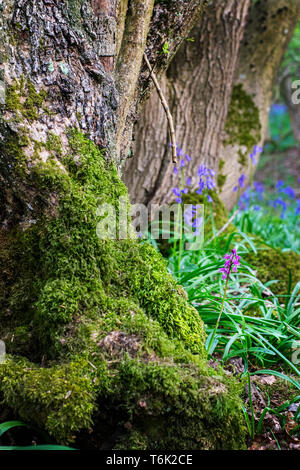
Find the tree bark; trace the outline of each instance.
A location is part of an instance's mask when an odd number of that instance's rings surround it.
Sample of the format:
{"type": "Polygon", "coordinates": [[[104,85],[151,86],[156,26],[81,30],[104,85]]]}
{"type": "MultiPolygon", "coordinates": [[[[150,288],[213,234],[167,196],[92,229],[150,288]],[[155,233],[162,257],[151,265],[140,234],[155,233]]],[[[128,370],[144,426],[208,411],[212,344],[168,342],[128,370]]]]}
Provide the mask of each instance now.
{"type": "Polygon", "coordinates": [[[284,101],[287,106],[288,112],[290,117],[292,129],[294,137],[300,145],[300,115],[299,96],[300,74],[298,69],[297,71],[297,76],[291,74],[287,72],[283,77],[280,84],[281,91],[284,101]],[[293,88],[294,82],[297,88],[293,88]]]}
{"type": "Polygon", "coordinates": [[[159,54],[167,36],[171,42],[170,50],[175,52],[183,38],[178,33],[187,33],[207,2],[182,0],[158,4],[153,8],[153,2],[101,0],[9,0],[0,3],[0,40],[1,78],[5,84],[6,94],[0,109],[0,339],[5,341],[8,357],[0,366],[0,402],[9,408],[11,414],[48,431],[57,442],[68,443],[84,429],[88,431],[78,441],[79,446],[101,449],[114,448],[155,449],[159,441],[161,449],[243,448],[245,435],[238,384],[224,373],[209,368],[206,362],[204,325],[197,311],[187,303],[186,294],[170,275],[163,259],[151,246],[130,238],[101,239],[99,204],[109,204],[120,222],[120,198],[127,200],[127,191],[115,169],[131,141],[130,130],[137,110],[151,88],[148,71],[140,65],[148,29],[147,54],[153,63],[157,57],[156,72],[161,74],[170,60],[159,54]],[[161,34],[156,38],[153,33],[159,24],[161,34]]]}
{"type": "MultiPolygon", "coordinates": [[[[250,1],[224,0],[214,4],[201,19],[200,24],[194,28],[172,62],[161,82],[161,86],[170,105],[175,124],[178,145],[193,158],[188,167],[189,174],[192,178],[192,187],[196,188],[198,180],[197,171],[199,164],[203,163],[212,168],[217,167],[221,143],[220,134],[222,133],[230,100],[232,85],[238,57],[239,46],[243,36],[250,1]]],[[[143,114],[136,125],[135,132],[134,158],[127,160],[124,172],[124,180],[129,188],[132,200],[142,202],[168,202],[172,196],[172,187],[178,186],[177,177],[174,173],[174,166],[170,160],[169,147],[169,133],[163,109],[155,91],[145,107],[143,114]]]]}
{"type": "MultiPolygon", "coordinates": [[[[235,203],[233,190],[242,172],[249,179],[251,170],[249,157],[254,145],[262,145],[266,131],[273,86],[281,59],[292,35],[300,14],[299,1],[279,0],[269,0],[265,2],[256,2],[250,8],[250,2],[219,2],[206,14],[190,36],[195,41],[185,43],[176,56],[162,81],[162,86],[168,98],[175,121],[178,145],[193,158],[186,171],[186,176],[192,176],[191,190],[195,190],[198,184],[197,169],[200,164],[204,164],[218,172],[218,184],[222,199],[230,209],[235,203]]],[[[168,148],[169,138],[166,122],[157,95],[153,93],[135,129],[134,157],[126,162],[123,178],[129,188],[132,200],[142,202],[169,202],[172,196],[172,187],[179,185],[169,158],[168,148]]]]}

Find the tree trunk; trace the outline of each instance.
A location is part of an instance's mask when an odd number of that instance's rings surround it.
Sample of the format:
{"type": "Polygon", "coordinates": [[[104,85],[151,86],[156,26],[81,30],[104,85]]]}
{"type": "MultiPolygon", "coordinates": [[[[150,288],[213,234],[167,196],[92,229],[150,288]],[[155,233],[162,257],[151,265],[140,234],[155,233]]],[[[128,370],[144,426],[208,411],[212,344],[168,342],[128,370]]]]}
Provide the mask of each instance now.
{"type": "Polygon", "coordinates": [[[120,197],[127,199],[127,191],[118,176],[113,160],[117,163],[130,144],[130,130],[136,111],[150,89],[149,76],[141,65],[143,49],[148,32],[147,53],[152,63],[157,56],[156,71],[161,74],[170,60],[159,55],[162,45],[169,37],[171,54],[175,53],[182,39],[178,32],[187,33],[207,2],[182,0],[159,4],[153,9],[153,2],[101,0],[10,0],[1,2],[0,33],[1,76],[6,86],[6,96],[1,108],[0,137],[0,339],[6,343],[8,358],[0,367],[0,400],[17,416],[46,430],[59,442],[71,442],[81,429],[90,429],[77,443],[95,448],[156,448],[159,441],[161,449],[242,448],[245,435],[238,384],[224,373],[208,368],[204,348],[205,337],[203,324],[196,310],[187,303],[186,294],[168,273],[162,257],[150,246],[134,239],[102,238],[98,209],[100,204],[109,204],[120,222],[120,197]],[[158,25],[161,33],[156,39],[154,32],[158,25]]]}
{"type": "MultiPolygon", "coordinates": [[[[230,209],[235,203],[233,190],[242,172],[249,178],[251,169],[249,156],[254,146],[262,144],[265,136],[274,80],[282,57],[292,35],[300,13],[299,1],[269,0],[265,2],[256,2],[249,10],[250,2],[217,2],[206,14],[190,36],[194,41],[186,41],[171,64],[161,84],[169,100],[176,125],[178,145],[193,158],[186,170],[186,176],[192,177],[191,189],[195,190],[198,184],[197,169],[200,164],[204,164],[218,172],[218,184],[222,199],[230,209]]],[[[154,92],[135,128],[134,157],[126,162],[123,179],[128,186],[132,200],[140,202],[169,202],[172,197],[172,188],[178,185],[178,176],[174,174],[168,151],[169,138],[166,121],[157,96],[154,92]]]]}
{"type": "MultiPolygon", "coordinates": [[[[240,54],[240,58],[235,77],[234,99],[232,101],[231,113],[228,117],[226,127],[230,137],[224,141],[230,142],[233,138],[232,144],[222,146],[221,157],[224,161],[223,174],[227,177],[223,187],[221,198],[230,209],[235,203],[232,191],[237,184],[240,174],[246,174],[246,185],[253,169],[249,156],[256,144],[262,146],[267,135],[268,131],[269,116],[274,86],[280,65],[300,16],[300,0],[268,0],[263,2],[256,2],[250,13],[240,54]],[[236,124],[234,116],[237,105],[240,109],[241,124],[236,124]],[[255,124],[253,117],[258,111],[260,130],[255,124]],[[241,96],[240,92],[241,88],[243,92],[241,96]],[[244,105],[247,104],[248,111],[244,105]]],[[[259,156],[255,159],[259,161],[259,156]]]]}

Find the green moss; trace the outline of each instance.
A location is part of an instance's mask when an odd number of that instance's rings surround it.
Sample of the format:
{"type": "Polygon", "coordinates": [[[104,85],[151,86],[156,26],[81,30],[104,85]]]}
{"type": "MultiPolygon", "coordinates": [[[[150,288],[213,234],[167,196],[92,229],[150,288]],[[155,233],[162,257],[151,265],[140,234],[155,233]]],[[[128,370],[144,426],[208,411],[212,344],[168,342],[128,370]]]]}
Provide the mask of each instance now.
{"type": "Polygon", "coordinates": [[[47,94],[46,90],[42,90],[37,92],[33,84],[28,78],[26,81],[22,75],[19,81],[17,80],[10,86],[6,89],[6,100],[5,104],[6,110],[14,113],[14,120],[17,122],[21,122],[24,118],[31,122],[38,119],[39,113],[41,109],[45,112],[49,112],[48,108],[44,104],[47,94]]]}
{"type": "Polygon", "coordinates": [[[196,310],[188,305],[185,293],[168,273],[165,261],[150,245],[133,239],[121,240],[100,240],[97,235],[97,209],[100,203],[112,203],[118,215],[120,196],[127,197],[127,192],[113,165],[105,160],[104,153],[76,130],[69,135],[69,150],[62,155],[58,140],[51,138],[64,169],[51,158],[47,163],[37,162],[24,177],[31,190],[50,203],[43,203],[35,223],[24,230],[17,230],[6,236],[1,256],[5,257],[6,272],[0,274],[1,301],[0,318],[2,329],[1,335],[8,345],[8,353],[24,357],[9,359],[0,372],[0,392],[5,403],[24,419],[46,429],[58,442],[69,442],[80,429],[95,426],[97,446],[109,436],[116,435],[116,429],[122,429],[113,445],[122,447],[128,438],[138,447],[191,449],[196,448],[243,448],[244,430],[240,398],[241,386],[235,379],[207,367],[204,346],[205,337],[203,324],[196,310]],[[131,431],[122,425],[131,422],[131,431]]]}
{"type": "Polygon", "coordinates": [[[280,294],[284,295],[288,293],[289,277],[289,269],[291,272],[293,285],[300,281],[300,255],[293,252],[284,252],[271,248],[261,242],[257,255],[252,252],[247,254],[245,258],[257,271],[258,278],[264,283],[273,280],[277,280],[277,284],[272,284],[271,289],[275,294],[280,294]]]}
{"type": "Polygon", "coordinates": [[[224,145],[237,145],[246,149],[240,149],[238,153],[239,155],[239,162],[241,166],[247,166],[247,156],[253,148],[261,139],[261,125],[260,121],[259,110],[255,104],[252,97],[243,90],[242,83],[233,87],[231,101],[225,126],[225,129],[227,136],[224,141],[224,145]]]}
{"type": "Polygon", "coordinates": [[[41,426],[61,441],[68,442],[71,438],[73,433],[84,427],[90,427],[92,415],[95,408],[95,391],[97,379],[97,375],[101,369],[101,387],[105,382],[105,367],[98,364],[97,372],[83,359],[47,368],[41,368],[23,359],[9,359],[0,368],[0,375],[1,391],[4,401],[10,405],[13,409],[17,409],[20,417],[28,422],[41,426]]]}
{"type": "Polygon", "coordinates": [[[225,163],[225,161],[221,159],[219,163],[219,168],[217,180],[217,183],[219,191],[221,192],[225,184],[227,179],[227,175],[222,174],[222,171],[224,167],[225,163]]]}

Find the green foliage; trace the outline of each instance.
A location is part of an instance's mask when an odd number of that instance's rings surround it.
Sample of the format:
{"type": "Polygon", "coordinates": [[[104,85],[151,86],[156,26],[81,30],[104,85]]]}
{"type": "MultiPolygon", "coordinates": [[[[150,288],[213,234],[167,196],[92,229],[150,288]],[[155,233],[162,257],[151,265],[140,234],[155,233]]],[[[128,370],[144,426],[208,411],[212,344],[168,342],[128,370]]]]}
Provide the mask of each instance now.
{"type": "Polygon", "coordinates": [[[37,160],[29,175],[24,173],[26,183],[50,204],[40,203],[38,221],[4,239],[1,260],[6,269],[0,276],[2,337],[9,346],[9,353],[13,354],[0,369],[0,392],[4,403],[23,419],[45,430],[60,443],[71,442],[81,429],[96,426],[98,445],[118,429],[124,429],[115,445],[124,448],[128,438],[137,441],[138,448],[243,448],[245,432],[241,410],[241,385],[234,379],[207,367],[204,348],[205,336],[203,324],[195,308],[187,303],[186,294],[167,271],[166,263],[151,245],[134,240],[100,240],[97,235],[97,207],[103,202],[113,204],[118,215],[118,197],[127,195],[126,188],[121,182],[113,165],[105,160],[103,152],[76,130],[69,135],[70,148],[62,154],[58,139],[51,137],[52,152],[46,164],[37,160]],[[131,432],[122,425],[131,422],[131,432]],[[57,155],[64,168],[57,164],[57,155]]]}
{"type": "MultiPolygon", "coordinates": [[[[185,288],[190,302],[198,311],[205,324],[207,335],[206,347],[212,344],[211,353],[216,352],[218,357],[222,357],[223,363],[234,357],[241,357],[245,365],[245,373],[255,364],[255,374],[263,373],[278,376],[291,384],[294,388],[300,389],[299,381],[300,371],[292,361],[293,348],[300,336],[299,319],[300,282],[296,283],[300,273],[298,256],[291,252],[281,252],[265,245],[261,239],[243,232],[231,224],[225,232],[211,240],[210,233],[206,237],[203,249],[195,252],[191,251],[173,252],[169,259],[169,269],[185,288]],[[219,270],[224,264],[223,256],[235,248],[243,261],[237,272],[230,275],[224,308],[220,323],[216,329],[222,304],[225,285],[219,270]],[[285,373],[277,372],[279,362],[285,373]],[[179,256],[180,258],[180,270],[177,269],[179,256]],[[258,371],[256,367],[263,367],[263,371],[258,371]],[[278,278],[281,282],[277,283],[273,280],[278,278]]],[[[267,411],[282,413],[287,407],[275,411],[268,408],[267,411]]]]}
{"type": "MultiPolygon", "coordinates": [[[[43,425],[47,431],[61,441],[68,442],[74,432],[81,428],[90,426],[92,414],[95,408],[95,384],[93,379],[96,375],[94,370],[87,361],[83,359],[60,365],[47,368],[41,368],[23,359],[9,359],[0,367],[0,375],[1,391],[4,401],[17,410],[20,417],[39,426],[43,425]]],[[[104,383],[104,368],[97,370],[102,372],[102,387],[104,383]]]]}

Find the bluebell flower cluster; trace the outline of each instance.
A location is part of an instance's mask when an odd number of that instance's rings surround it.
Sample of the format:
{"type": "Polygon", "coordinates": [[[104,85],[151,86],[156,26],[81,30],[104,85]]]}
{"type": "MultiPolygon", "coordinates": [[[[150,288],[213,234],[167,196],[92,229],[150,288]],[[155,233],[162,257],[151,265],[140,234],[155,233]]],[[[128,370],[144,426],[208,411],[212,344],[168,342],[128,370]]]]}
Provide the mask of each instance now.
{"type": "Polygon", "coordinates": [[[234,187],[234,192],[237,192],[239,188],[244,188],[245,184],[246,177],[245,174],[242,174],[239,179],[238,181],[238,185],[234,187]]]}
{"type": "Polygon", "coordinates": [[[259,200],[262,201],[263,201],[264,194],[265,190],[264,184],[260,182],[254,182],[253,185],[254,192],[257,194],[259,200]]]}
{"type": "Polygon", "coordinates": [[[182,195],[186,194],[188,193],[188,189],[186,188],[181,189],[177,188],[173,188],[173,193],[175,194],[176,198],[176,202],[180,204],[182,203],[182,195]]]}
{"type": "MultiPolygon", "coordinates": [[[[197,194],[202,195],[207,190],[213,190],[216,186],[214,179],[216,174],[214,170],[208,168],[204,165],[200,165],[197,172],[197,175],[199,178],[198,188],[196,192],[197,194]]],[[[179,165],[174,168],[175,175],[182,174],[186,166],[192,159],[188,154],[184,154],[181,148],[176,144],[177,157],[181,159],[179,165]]],[[[180,204],[182,203],[182,195],[189,193],[187,187],[191,186],[192,182],[192,178],[188,177],[184,188],[180,188],[176,187],[172,189],[176,197],[176,202],[180,204]]],[[[213,202],[212,197],[207,193],[207,198],[208,202],[213,202]]],[[[172,146],[171,142],[169,145],[172,146]]]]}
{"type": "MultiPolygon", "coordinates": [[[[215,171],[200,164],[197,174],[199,178],[199,184],[198,182],[199,187],[197,191],[196,192],[197,194],[202,195],[205,190],[213,190],[216,186],[216,185],[213,179],[216,174],[215,171]]],[[[208,193],[207,198],[208,202],[213,202],[213,200],[209,194],[208,193]]]]}
{"type": "Polygon", "coordinates": [[[294,189],[288,186],[285,186],[284,182],[281,180],[280,179],[276,185],[276,189],[278,190],[278,193],[283,193],[291,199],[295,199],[296,197],[296,195],[294,189]]]}
{"type": "MultiPolygon", "coordinates": [[[[286,184],[280,179],[275,186],[277,193],[275,198],[268,201],[269,208],[280,209],[280,218],[283,219],[289,214],[300,215],[300,200],[296,200],[296,193],[294,189],[286,184]]],[[[239,200],[238,205],[241,210],[249,210],[251,206],[253,211],[258,211],[262,210],[260,203],[265,201],[265,188],[263,183],[259,182],[254,182],[252,188],[249,186],[239,200]]]]}
{"type": "Polygon", "coordinates": [[[203,217],[197,217],[197,206],[193,206],[187,210],[184,211],[184,217],[185,223],[189,226],[194,228],[194,235],[199,237],[200,233],[200,228],[203,224],[203,217]]]}
{"type": "Polygon", "coordinates": [[[261,153],[263,152],[263,148],[259,146],[255,146],[253,151],[250,155],[250,158],[254,166],[255,164],[256,166],[257,161],[255,157],[256,157],[261,153]]]}

